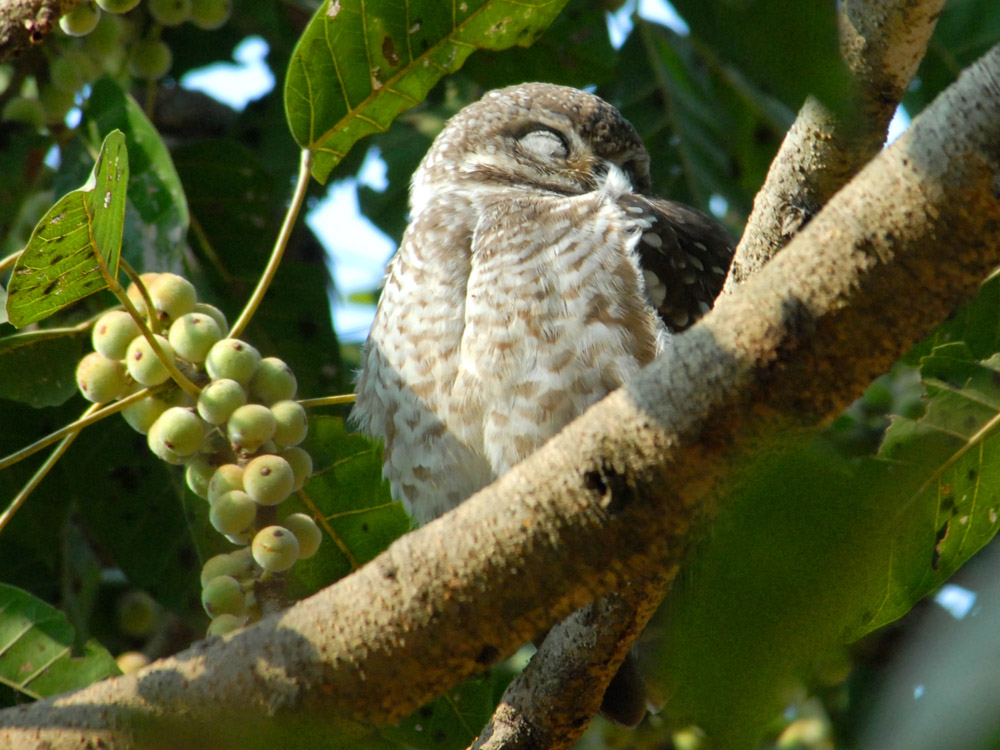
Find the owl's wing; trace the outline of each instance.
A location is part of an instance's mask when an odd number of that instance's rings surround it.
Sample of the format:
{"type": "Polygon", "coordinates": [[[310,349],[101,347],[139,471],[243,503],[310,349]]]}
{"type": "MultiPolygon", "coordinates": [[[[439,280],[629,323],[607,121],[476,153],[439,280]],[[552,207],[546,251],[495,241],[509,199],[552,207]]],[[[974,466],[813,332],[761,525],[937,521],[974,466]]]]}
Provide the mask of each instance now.
{"type": "Polygon", "coordinates": [[[459,440],[450,427],[451,417],[448,396],[459,366],[459,347],[464,327],[464,310],[469,261],[463,238],[450,231],[451,225],[430,211],[415,219],[404,236],[400,250],[389,265],[378,310],[362,355],[362,366],[352,418],[362,431],[383,441],[383,474],[390,482],[393,498],[402,502],[418,523],[425,523],[460,503],[495,478],[484,456],[459,440]]]}
{"type": "Polygon", "coordinates": [[[735,247],[733,239],[717,221],[695,209],[669,200],[627,192],[618,198],[619,205],[637,220],[642,229],[642,236],[636,247],[646,284],[647,296],[671,332],[683,331],[709,310],[723,287],[735,247]]]}

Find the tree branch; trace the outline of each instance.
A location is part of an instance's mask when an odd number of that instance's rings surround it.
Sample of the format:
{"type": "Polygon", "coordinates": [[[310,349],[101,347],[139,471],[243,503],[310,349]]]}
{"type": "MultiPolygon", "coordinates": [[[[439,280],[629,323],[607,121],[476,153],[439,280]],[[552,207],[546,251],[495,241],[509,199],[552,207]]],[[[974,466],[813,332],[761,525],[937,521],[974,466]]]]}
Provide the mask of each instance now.
{"type": "Polygon", "coordinates": [[[526,668],[508,687],[493,716],[473,746],[473,750],[526,750],[571,747],[582,734],[600,707],[606,690],[630,648],[656,610],[677,571],[675,567],[654,566],[649,577],[632,581],[619,593],[608,595],[575,612],[550,631],[545,640],[526,668]]]}
{"type": "Polygon", "coordinates": [[[883,146],[890,121],[922,59],[945,0],[847,0],[841,4],[839,20],[842,53],[852,80],[854,104],[846,113],[837,114],[812,97],[806,100],[770,168],[764,185],[758,192],[723,293],[730,293],[772,258],[883,146]]]}
{"type": "Polygon", "coordinates": [[[57,24],[60,17],[71,10],[78,4],[79,0],[8,0],[0,4],[0,63],[5,62],[32,47],[41,44],[57,24]]]}
{"type": "Polygon", "coordinates": [[[439,520],[400,539],[371,563],[315,596],[242,632],[208,640],[140,671],[58,697],[0,712],[0,739],[10,748],[64,748],[103,744],[121,748],[177,747],[194,737],[198,746],[234,747],[280,742],[286,747],[315,746],[322,733],[355,731],[396,721],[449,687],[490,665],[585,604],[656,566],[670,572],[739,469],[739,460],[768,447],[788,430],[834,416],[929,329],[971,296],[1000,256],[1000,46],[965,72],[892,147],[878,156],[783,252],[677,341],[672,350],[589,411],[523,464],[439,520]]]}
{"type": "MultiPolygon", "coordinates": [[[[750,277],[881,148],[891,118],[923,56],[944,0],[849,0],[842,5],[840,15],[841,49],[855,89],[857,122],[848,123],[811,98],[802,109],[770,171],[767,182],[761,191],[726,285],[731,288],[750,277]]],[[[529,668],[514,679],[475,747],[489,748],[533,748],[553,750],[571,747],[587,727],[587,716],[593,716],[616,670],[643,626],[669,588],[669,580],[654,585],[630,587],[596,613],[589,609],[572,614],[574,636],[562,654],[549,635],[545,645],[533,658],[529,668]],[[588,642],[588,649],[574,648],[578,642],[588,642]],[[568,665],[568,653],[575,655],[576,661],[568,665]]]]}

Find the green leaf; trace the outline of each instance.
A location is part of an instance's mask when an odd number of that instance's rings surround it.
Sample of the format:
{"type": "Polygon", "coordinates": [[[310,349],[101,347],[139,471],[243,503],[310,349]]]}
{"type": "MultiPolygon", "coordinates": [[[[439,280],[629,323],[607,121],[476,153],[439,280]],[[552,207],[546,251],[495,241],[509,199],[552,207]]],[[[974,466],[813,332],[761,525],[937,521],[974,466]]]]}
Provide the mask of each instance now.
{"type": "MultiPolygon", "coordinates": [[[[128,184],[128,204],[134,209],[138,219],[130,213],[126,216],[125,232],[126,244],[131,247],[147,249],[151,241],[161,268],[172,267],[179,255],[178,247],[186,235],[190,220],[189,211],[183,188],[170,155],[159,133],[135,100],[112,79],[105,76],[96,82],[84,107],[85,124],[94,146],[115,129],[125,134],[131,172],[128,184]]],[[[144,251],[143,256],[148,259],[150,253],[144,251]]]]}
{"type": "Polygon", "coordinates": [[[921,373],[926,392],[926,415],[916,420],[896,416],[886,435],[880,455],[897,470],[926,476],[901,513],[881,581],[873,594],[871,613],[858,635],[893,620],[905,613],[916,601],[942,584],[965,562],[995,536],[1000,526],[1000,409],[1000,354],[978,362],[963,342],[939,346],[922,361],[921,373]]]}
{"type": "Polygon", "coordinates": [[[636,126],[650,153],[652,175],[657,194],[707,209],[710,197],[718,194],[726,199],[738,225],[747,214],[794,113],[773,97],[765,94],[730,67],[722,65],[696,41],[667,28],[640,18],[619,53],[618,75],[598,92],[619,106],[624,115],[636,126]]]}
{"type": "Polygon", "coordinates": [[[765,92],[775,96],[788,106],[797,110],[808,94],[815,95],[831,109],[840,110],[849,104],[849,78],[839,51],[836,4],[821,0],[723,0],[719,2],[704,2],[700,0],[674,0],[673,5],[690,27],[691,38],[710,47],[719,59],[765,92]]]}
{"type": "Polygon", "coordinates": [[[451,689],[444,695],[425,705],[393,727],[381,729],[382,736],[418,750],[458,750],[469,747],[489,720],[495,708],[494,694],[496,679],[490,674],[470,680],[451,689]]]}
{"type": "Polygon", "coordinates": [[[282,506],[283,516],[298,511],[316,516],[325,537],[317,555],[296,564],[291,572],[290,593],[295,598],[306,596],[350,573],[354,568],[374,558],[410,528],[410,521],[401,505],[392,501],[387,482],[382,480],[381,445],[358,433],[348,433],[342,419],[321,416],[310,419],[310,432],[304,447],[314,459],[314,474],[300,493],[295,495],[282,506]]]}
{"type": "Polygon", "coordinates": [[[27,696],[36,699],[83,687],[105,678],[120,674],[114,659],[100,644],[93,640],[87,643],[81,656],[75,656],[71,653],[74,637],[74,630],[60,611],[20,589],[0,583],[0,681],[27,696]]]}
{"type": "Polygon", "coordinates": [[[15,265],[8,289],[7,312],[13,325],[20,327],[40,320],[108,285],[100,266],[104,265],[113,277],[117,271],[121,244],[129,167],[124,135],[116,129],[107,136],[90,177],[84,186],[64,196],[45,215],[36,227],[27,246],[15,265]]]}
{"type": "Polygon", "coordinates": [[[617,56],[609,38],[605,7],[598,3],[571,3],[559,14],[541,37],[526,50],[514,49],[495,53],[485,52],[474,55],[466,62],[463,73],[487,89],[517,84],[527,81],[542,81],[581,88],[603,83],[613,74],[617,56]]]}
{"type": "MultiPolygon", "coordinates": [[[[905,528],[915,550],[927,540],[913,533],[924,521],[921,508],[909,508],[909,500],[921,485],[921,475],[892,471],[889,464],[869,458],[852,460],[836,453],[824,439],[801,440],[801,447],[774,451],[746,472],[743,483],[721,504],[724,509],[682,577],[677,580],[649,633],[655,638],[654,680],[670,699],[665,710],[678,727],[690,722],[706,730],[713,746],[736,750],[755,747],[765,728],[787,705],[789,687],[804,682],[832,648],[856,638],[871,619],[872,595],[896,584],[886,576],[892,561],[890,550],[893,539],[905,528]]],[[[925,559],[930,557],[932,542],[924,547],[925,559]]]]}
{"type": "Polygon", "coordinates": [[[1000,353],[978,360],[964,340],[938,346],[920,362],[927,409],[919,419],[894,416],[877,457],[852,459],[834,452],[825,440],[774,454],[749,471],[742,486],[722,504],[725,509],[686,576],[669,595],[660,625],[665,646],[657,655],[658,677],[673,697],[668,710],[705,728],[722,748],[751,747],[768,721],[779,713],[785,699],[782,686],[803,678],[828,650],[853,641],[905,614],[921,599],[935,590],[995,536],[1000,526],[1000,353]]]}
{"type": "Polygon", "coordinates": [[[91,537],[101,550],[109,555],[133,585],[150,593],[159,603],[191,621],[202,614],[199,598],[199,559],[192,536],[192,522],[181,501],[184,493],[184,471],[159,460],[149,451],[145,437],[132,430],[119,415],[115,415],[100,424],[88,429],[44,482],[50,491],[79,497],[79,508],[91,537]]]}
{"type": "Polygon", "coordinates": [[[0,398],[21,401],[37,408],[62,404],[76,393],[75,372],[76,363],[81,355],[81,342],[86,334],[69,328],[13,335],[0,339],[0,398]]]}
{"type": "Polygon", "coordinates": [[[984,54],[1000,40],[1000,17],[996,13],[994,0],[961,0],[946,3],[937,22],[925,56],[910,87],[904,97],[904,105],[911,116],[915,116],[945,88],[956,80],[960,72],[984,54]]]}
{"type": "Polygon", "coordinates": [[[325,0],[300,38],[292,57],[285,83],[285,108],[292,134],[301,147],[314,151],[313,175],[322,183],[355,142],[368,134],[384,131],[399,113],[421,102],[439,78],[458,69],[476,48],[499,50],[516,45],[529,46],[557,15],[566,0],[471,0],[449,7],[432,0],[415,0],[402,7],[386,1],[364,3],[358,0],[325,0]]]}
{"type": "Polygon", "coordinates": [[[903,358],[905,362],[916,365],[936,347],[947,343],[961,341],[968,347],[972,355],[979,359],[985,359],[1000,350],[1000,272],[994,272],[983,284],[977,296],[934,330],[927,338],[916,346],[903,358]]]}

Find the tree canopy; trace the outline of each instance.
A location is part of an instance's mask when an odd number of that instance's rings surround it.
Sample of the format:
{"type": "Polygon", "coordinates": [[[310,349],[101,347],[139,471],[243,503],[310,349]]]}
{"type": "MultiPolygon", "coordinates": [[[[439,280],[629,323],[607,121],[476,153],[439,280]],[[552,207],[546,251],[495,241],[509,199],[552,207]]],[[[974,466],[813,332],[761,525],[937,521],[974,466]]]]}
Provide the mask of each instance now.
{"type": "MultiPolygon", "coordinates": [[[[0,736],[14,748],[76,746],[82,738],[121,747],[508,747],[852,748],[995,747],[993,538],[1000,525],[1000,475],[991,455],[1000,405],[1000,228],[1000,17],[989,0],[746,0],[674,0],[669,26],[617,2],[310,0],[227,4],[224,0],[26,0],[0,8],[0,299],[0,513],[0,736]],[[386,188],[357,185],[362,213],[397,241],[406,225],[408,179],[448,117],[492,88],[533,79],[591,89],[622,110],[649,147],[655,193],[714,213],[740,241],[731,277],[715,309],[664,356],[521,466],[439,522],[416,531],[381,479],[381,448],[345,422],[360,342],[338,337],[329,312],[333,284],[321,243],[300,218],[336,181],[356,176],[369,152],[386,162],[386,188]],[[323,540],[287,571],[275,546],[251,573],[233,566],[247,503],[219,478],[219,463],[246,465],[257,452],[312,462],[276,499],[251,486],[258,526],[300,521],[323,540]],[[173,407],[190,415],[211,382],[241,377],[206,350],[227,334],[259,353],[238,396],[283,425],[258,442],[229,407],[186,452],[155,423],[173,407]],[[223,61],[248,37],[263,38],[278,86],[240,111],[183,86],[184,74],[223,61]],[[634,731],[590,719],[618,661],[649,620],[638,645],[657,712],[634,731]],[[174,368],[148,376],[93,332],[116,307],[130,353],[156,336],[184,353],[174,368]],[[185,277],[196,295],[173,313],[153,273],[185,277]],[[220,327],[212,341],[173,339],[176,318],[220,327]],[[291,435],[276,405],[308,416],[308,436],[291,435]],[[240,583],[237,605],[225,604],[209,570],[240,583]],[[885,134],[897,111],[914,123],[891,147],[885,134]],[[528,669],[526,641],[552,630],[528,669]]],[[[377,288],[353,294],[373,304],[377,288]]]]}

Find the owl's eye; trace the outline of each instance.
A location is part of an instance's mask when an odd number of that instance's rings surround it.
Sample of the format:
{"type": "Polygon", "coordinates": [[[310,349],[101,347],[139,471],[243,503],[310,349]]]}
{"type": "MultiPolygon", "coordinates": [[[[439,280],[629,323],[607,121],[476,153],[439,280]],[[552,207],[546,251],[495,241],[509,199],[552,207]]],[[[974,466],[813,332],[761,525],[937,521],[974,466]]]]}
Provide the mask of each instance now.
{"type": "Polygon", "coordinates": [[[525,150],[535,155],[550,159],[557,158],[565,158],[568,154],[568,147],[562,136],[556,132],[546,129],[539,129],[528,132],[518,139],[519,145],[525,150]]]}

